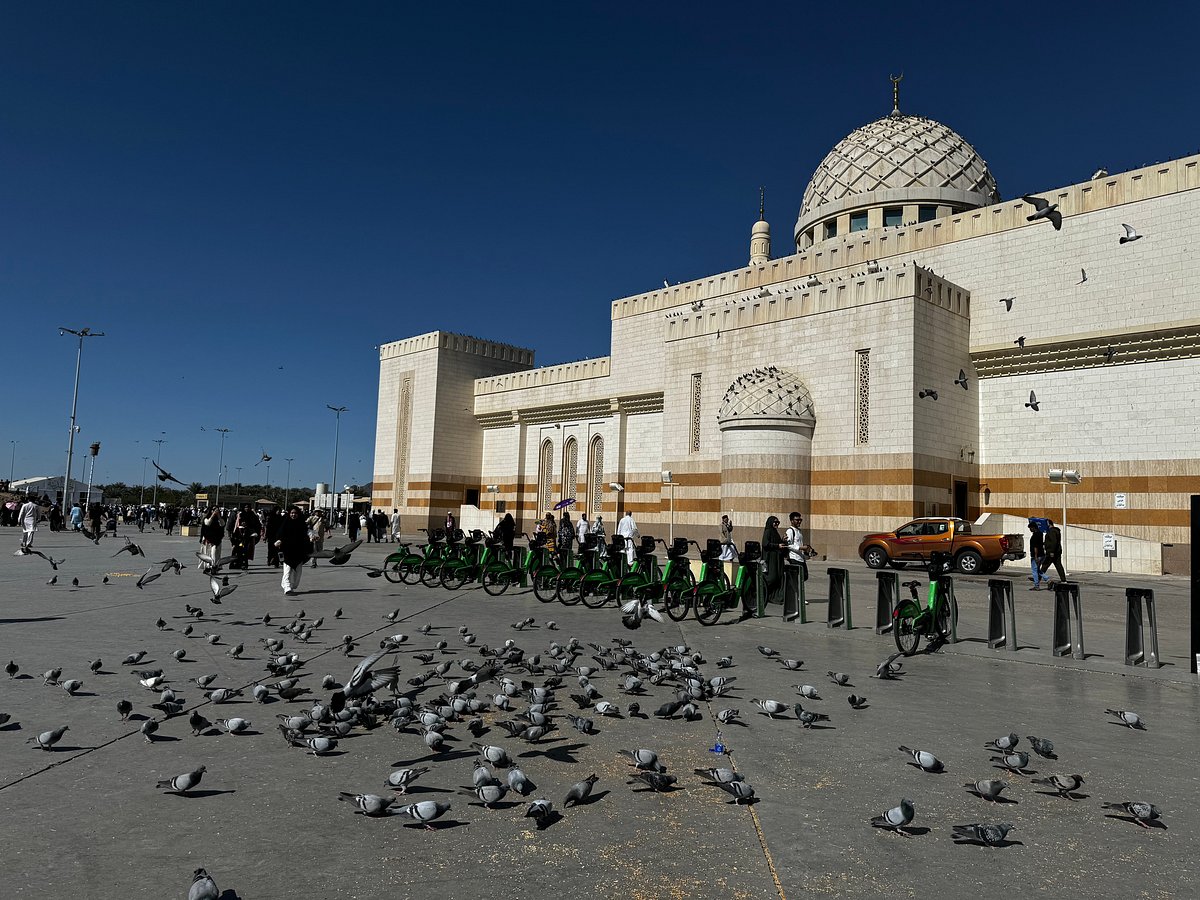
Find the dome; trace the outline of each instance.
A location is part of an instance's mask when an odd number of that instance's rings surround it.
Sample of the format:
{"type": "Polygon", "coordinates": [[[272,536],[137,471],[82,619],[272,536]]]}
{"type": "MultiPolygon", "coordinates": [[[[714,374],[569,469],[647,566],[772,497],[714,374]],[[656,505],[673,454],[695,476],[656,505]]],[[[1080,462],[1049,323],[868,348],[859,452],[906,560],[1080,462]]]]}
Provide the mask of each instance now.
{"type": "Polygon", "coordinates": [[[815,420],[811,395],[802,381],[793,373],[771,366],[752,370],[741,375],[727,389],[718,412],[718,421],[723,427],[738,421],[761,421],[765,419],[780,419],[810,422],[815,420]]]}
{"type": "Polygon", "coordinates": [[[842,212],[890,203],[897,204],[926,202],[961,209],[991,205],[1000,201],[997,185],[985,161],[966,140],[950,128],[929,118],[894,113],[858,128],[837,144],[819,164],[805,191],[795,233],[799,235],[815,222],[842,212]]]}

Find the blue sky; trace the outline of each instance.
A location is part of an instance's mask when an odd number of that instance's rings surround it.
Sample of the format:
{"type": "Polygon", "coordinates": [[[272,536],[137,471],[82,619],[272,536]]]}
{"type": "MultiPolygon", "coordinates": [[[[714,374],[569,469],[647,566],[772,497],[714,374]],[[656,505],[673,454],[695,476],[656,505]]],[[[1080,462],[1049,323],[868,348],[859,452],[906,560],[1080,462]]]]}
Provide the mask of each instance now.
{"type": "Polygon", "coordinates": [[[0,18],[0,294],[8,351],[0,458],[6,463],[16,439],[16,476],[62,472],[77,346],[57,326],[106,331],[85,346],[78,443],[103,442],[96,480],[136,482],[161,436],[163,464],[186,482],[216,480],[219,444],[213,427],[230,427],[224,462],[249,482],[262,447],[275,457],[270,480],[282,483],[285,457],[293,457],[292,484],[329,480],[333,463],[333,405],[344,405],[338,482],[371,478],[379,344],[441,327],[532,347],[541,365],[608,353],[610,300],[744,264],[762,183],[777,256],[786,253],[804,187],[820,159],[846,132],[890,111],[889,72],[903,71],[902,110],[942,120],[970,140],[989,163],[1005,198],[1084,180],[1100,165],[1114,172],[1196,152],[1194,41],[1200,14],[1189,6],[1170,9],[1153,28],[1133,27],[1128,4],[1089,3],[1085,16],[1050,4],[536,4],[49,2],[3,5],[0,18]]]}

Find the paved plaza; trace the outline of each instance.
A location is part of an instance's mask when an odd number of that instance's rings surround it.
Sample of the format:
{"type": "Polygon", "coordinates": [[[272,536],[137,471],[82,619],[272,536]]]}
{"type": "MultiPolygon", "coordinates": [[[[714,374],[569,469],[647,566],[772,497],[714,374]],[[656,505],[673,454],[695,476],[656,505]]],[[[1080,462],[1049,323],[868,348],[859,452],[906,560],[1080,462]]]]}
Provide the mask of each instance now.
{"type": "MultiPolygon", "coordinates": [[[[848,564],[856,627],[850,632],[825,628],[825,566],[813,567],[809,625],[787,624],[778,617],[706,628],[691,620],[625,630],[614,610],[540,604],[527,589],[492,598],[472,586],[460,591],[393,585],[359,567],[380,564],[390,545],[363,545],[347,566],[306,569],[299,597],[283,598],[274,569],[230,574],[238,589],[217,606],[194,564],[194,539],[132,533],[151,561],[174,557],[191,566],[137,589],[146,561],[116,552],[123,542],[39,532],[36,547],[63,562],[51,587],[51,567],[39,557],[14,558],[16,531],[4,530],[10,540],[0,558],[0,660],[21,666],[17,679],[1,678],[0,793],[7,860],[4,897],[186,898],[193,868],[207,867],[227,898],[708,898],[962,896],[1196,897],[1200,788],[1194,774],[1200,703],[1187,663],[1187,581],[1081,575],[1088,660],[1056,659],[1050,653],[1050,594],[1029,592],[1023,571],[1013,570],[1021,650],[988,650],[986,643],[986,579],[958,579],[961,643],[905,660],[902,676],[886,682],[870,677],[895,644],[872,630],[876,576],[857,561],[848,564]],[[398,656],[400,687],[425,703],[447,690],[436,676],[420,691],[406,682],[428,668],[414,652],[451,662],[449,680],[467,676],[458,664],[510,639],[548,667],[551,643],[582,642],[575,666],[596,666],[593,648],[627,638],[643,654],[686,645],[704,676],[736,678],[726,695],[699,704],[698,721],[654,717],[680,686],[670,679],[635,697],[620,692],[627,667],[594,673],[590,681],[623,716],[591,715],[598,731],[585,737],[565,717],[579,711],[577,672],[565,671],[550,714],[558,728],[536,743],[512,737],[500,727],[528,706],[516,696],[511,713],[485,712],[482,737],[451,721],[444,753],[431,754],[418,729],[356,728],[330,756],[317,757],[285,744],[274,717],[311,708],[325,672],[344,682],[357,662],[396,632],[409,635],[398,656]],[[395,767],[429,766],[400,801],[449,800],[452,809],[428,832],[406,817],[364,818],[338,792],[390,794],[384,779],[395,767]],[[1158,597],[1163,669],[1129,669],[1122,664],[1125,586],[1153,586],[1158,597]],[[511,793],[490,810],[459,789],[472,780],[473,741],[505,747],[537,787],[527,799],[511,793]],[[267,637],[279,638],[304,661],[304,698],[255,703],[248,688],[276,681],[264,669],[267,637]],[[1010,732],[1053,740],[1059,759],[1030,758],[1035,775],[1007,775],[994,767],[983,745],[1010,732]],[[131,669],[160,669],[186,705],[147,742],[139,730],[158,694],[142,688],[131,669]],[[633,768],[619,750],[652,748],[679,782],[662,794],[628,781],[633,768]],[[739,805],[692,770],[732,765],[753,787],[757,802],[739,805]],[[1013,823],[1004,845],[955,844],[950,829],[968,823],[1013,823]],[[905,798],[916,806],[910,839],[873,828],[867,822],[905,798]],[[237,715],[253,722],[248,734],[191,733],[187,716],[195,708],[210,720],[237,715]],[[1101,807],[1103,802],[1152,801],[1163,814],[1151,829],[1101,807]],[[1086,779],[1074,802],[1030,781],[1054,773],[1080,773],[1086,779]],[[802,702],[830,720],[805,730],[791,708],[803,683],[814,686],[822,699],[802,702]],[[188,796],[162,792],[156,782],[206,765],[203,783],[188,796]],[[245,689],[245,697],[214,705],[190,679],[214,672],[216,687],[245,689]],[[529,799],[545,796],[562,815],[542,831],[524,814],[529,799]],[[995,805],[966,792],[966,782],[1001,777],[1011,782],[995,805]],[[589,803],[563,809],[567,789],[591,773],[600,777],[589,803]],[[306,621],[325,619],[306,645],[279,630],[303,610],[306,621]],[[898,746],[932,751],[945,765],[944,774],[923,773],[898,746]],[[1105,708],[1137,711],[1148,723],[1144,732],[1117,725],[1105,708]],[[723,708],[740,709],[740,721],[720,728],[729,756],[712,753],[723,708]],[[27,741],[62,724],[70,728],[50,753],[27,741]],[[41,675],[55,667],[84,684],[73,696],[41,675]],[[752,699],[779,699],[789,708],[775,721],[762,714],[752,699]],[[762,644],[805,664],[794,672],[755,649],[762,644]],[[122,698],[134,702],[132,720],[122,722],[115,707],[122,698]],[[826,670],[848,673],[851,685],[835,686],[826,670]],[[359,645],[348,659],[340,649],[344,633],[359,645]],[[135,667],[120,662],[139,649],[148,653],[135,667]],[[860,711],[846,703],[850,693],[867,697],[860,711]],[[460,625],[477,637],[465,645],[460,625]]],[[[505,674],[540,685],[550,675],[510,669],[505,674]]],[[[491,681],[478,694],[489,698],[500,689],[491,681]]]]}

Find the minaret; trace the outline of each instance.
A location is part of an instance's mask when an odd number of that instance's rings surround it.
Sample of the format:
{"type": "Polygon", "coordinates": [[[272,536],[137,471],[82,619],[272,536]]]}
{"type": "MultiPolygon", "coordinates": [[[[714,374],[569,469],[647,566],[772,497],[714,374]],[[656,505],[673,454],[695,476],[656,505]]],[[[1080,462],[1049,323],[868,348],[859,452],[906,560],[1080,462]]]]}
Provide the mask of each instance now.
{"type": "Polygon", "coordinates": [[[752,228],[749,265],[754,266],[766,263],[770,258],[770,227],[764,218],[765,202],[765,191],[760,186],[760,214],[759,219],[752,228]]]}

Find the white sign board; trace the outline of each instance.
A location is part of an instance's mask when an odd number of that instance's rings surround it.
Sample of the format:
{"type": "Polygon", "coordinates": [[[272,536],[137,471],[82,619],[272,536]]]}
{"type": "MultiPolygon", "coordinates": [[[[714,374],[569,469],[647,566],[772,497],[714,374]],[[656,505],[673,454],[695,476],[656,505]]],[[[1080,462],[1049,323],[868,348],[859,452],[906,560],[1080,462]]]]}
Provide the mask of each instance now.
{"type": "Polygon", "coordinates": [[[1103,550],[1106,552],[1116,552],[1116,535],[1112,533],[1105,533],[1102,535],[1103,543],[1103,550]]]}
{"type": "Polygon", "coordinates": [[[1118,493],[1114,495],[1114,509],[1127,509],[1127,495],[1124,493],[1118,493]]]}

